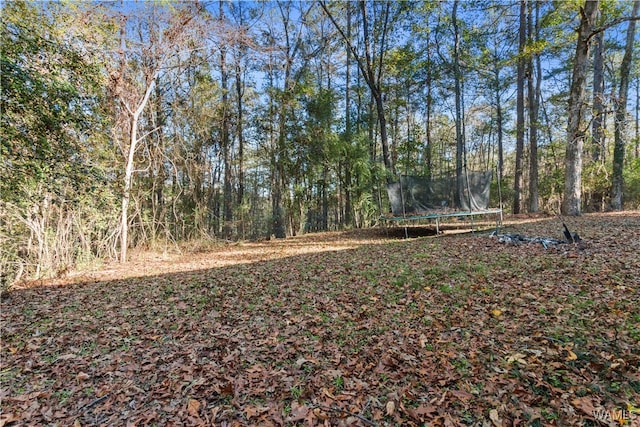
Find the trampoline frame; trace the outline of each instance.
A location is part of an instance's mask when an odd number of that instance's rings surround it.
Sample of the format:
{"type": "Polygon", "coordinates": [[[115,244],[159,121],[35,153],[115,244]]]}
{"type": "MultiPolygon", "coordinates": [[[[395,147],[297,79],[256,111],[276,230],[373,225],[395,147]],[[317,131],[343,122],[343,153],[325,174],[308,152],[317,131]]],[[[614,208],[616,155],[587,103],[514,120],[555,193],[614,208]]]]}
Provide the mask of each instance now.
{"type": "Polygon", "coordinates": [[[495,209],[490,209],[478,211],[457,211],[444,213],[428,212],[421,214],[413,215],[415,214],[400,217],[398,216],[381,216],[380,219],[383,222],[394,222],[398,223],[404,221],[414,221],[426,219],[435,219],[436,225],[436,233],[440,234],[440,218],[465,217],[469,216],[471,219],[471,224],[472,232],[475,231],[473,218],[475,216],[495,214],[496,216],[496,228],[501,228],[503,224],[503,211],[500,207],[495,209]]]}

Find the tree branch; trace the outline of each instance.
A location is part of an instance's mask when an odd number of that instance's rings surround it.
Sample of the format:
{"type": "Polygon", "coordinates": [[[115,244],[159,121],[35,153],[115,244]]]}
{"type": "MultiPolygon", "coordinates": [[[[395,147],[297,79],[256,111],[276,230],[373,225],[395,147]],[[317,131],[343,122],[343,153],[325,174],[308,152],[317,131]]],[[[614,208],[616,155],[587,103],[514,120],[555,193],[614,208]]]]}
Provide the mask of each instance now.
{"type": "Polygon", "coordinates": [[[636,21],[640,20],[640,16],[631,16],[627,17],[622,17],[614,20],[604,25],[594,29],[587,37],[587,42],[590,42],[591,38],[600,33],[604,31],[621,23],[631,21],[636,21]]]}
{"type": "Polygon", "coordinates": [[[390,3],[388,0],[385,4],[386,8],[385,9],[384,23],[383,28],[381,44],[380,49],[380,53],[378,69],[378,74],[376,79],[376,83],[380,83],[382,75],[384,54],[386,50],[386,40],[388,24],[389,17],[390,11],[390,3]]]}
{"type": "Polygon", "coordinates": [[[367,69],[363,63],[362,59],[353,45],[342,29],[338,24],[335,19],[326,6],[324,0],[319,0],[318,3],[321,7],[336,29],[340,34],[347,47],[351,52],[354,57],[359,68],[363,76],[365,81],[373,93],[376,91],[375,85],[368,73],[367,69]]]}

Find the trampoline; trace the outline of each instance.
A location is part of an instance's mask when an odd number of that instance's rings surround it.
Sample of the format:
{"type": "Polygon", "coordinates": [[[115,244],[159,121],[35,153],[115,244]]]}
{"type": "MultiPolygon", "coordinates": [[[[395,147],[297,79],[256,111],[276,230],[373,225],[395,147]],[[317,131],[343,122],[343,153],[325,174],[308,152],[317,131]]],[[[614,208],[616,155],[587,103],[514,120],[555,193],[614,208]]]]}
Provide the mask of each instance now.
{"type": "Polygon", "coordinates": [[[489,208],[492,172],[465,171],[464,175],[460,178],[464,181],[459,185],[456,176],[447,176],[434,178],[408,175],[400,176],[398,180],[387,185],[387,192],[392,213],[379,217],[382,222],[394,222],[398,224],[402,222],[425,220],[435,220],[436,226],[436,233],[440,234],[440,220],[444,218],[459,217],[469,217],[471,221],[472,231],[474,231],[474,217],[482,215],[495,215],[496,228],[502,227],[503,218],[502,208],[489,208]],[[464,190],[459,195],[459,188],[464,190]]]}

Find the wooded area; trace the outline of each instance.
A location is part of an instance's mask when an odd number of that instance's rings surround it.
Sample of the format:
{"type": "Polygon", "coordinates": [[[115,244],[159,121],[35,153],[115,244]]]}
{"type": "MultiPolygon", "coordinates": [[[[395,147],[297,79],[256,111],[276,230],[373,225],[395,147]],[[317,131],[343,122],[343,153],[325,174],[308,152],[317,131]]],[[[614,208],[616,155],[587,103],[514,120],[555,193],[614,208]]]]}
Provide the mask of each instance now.
{"type": "Polygon", "coordinates": [[[498,182],[506,209],[514,213],[558,210],[566,214],[640,208],[640,77],[639,42],[634,29],[640,1],[451,1],[407,2],[107,2],[3,2],[0,108],[0,268],[5,285],[18,279],[50,276],[105,260],[126,260],[128,248],[169,246],[214,239],[249,239],[278,238],[316,231],[368,227],[390,210],[384,186],[403,174],[428,177],[459,176],[466,170],[495,170],[491,206],[499,206],[498,182]]]}

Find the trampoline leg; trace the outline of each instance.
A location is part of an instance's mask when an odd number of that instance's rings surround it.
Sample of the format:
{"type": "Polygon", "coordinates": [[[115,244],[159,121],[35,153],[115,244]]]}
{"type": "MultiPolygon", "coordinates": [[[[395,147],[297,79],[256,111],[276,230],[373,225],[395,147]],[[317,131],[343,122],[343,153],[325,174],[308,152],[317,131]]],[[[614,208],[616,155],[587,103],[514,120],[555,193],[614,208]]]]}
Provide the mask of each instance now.
{"type": "Polygon", "coordinates": [[[440,234],[439,227],[439,218],[436,218],[436,236],[440,234]]]}
{"type": "Polygon", "coordinates": [[[503,225],[503,216],[501,208],[500,210],[497,214],[496,212],[496,232],[497,234],[502,227],[503,225]]]}

